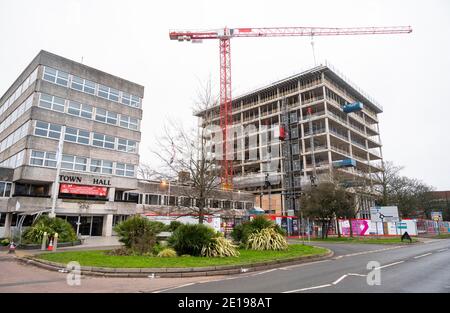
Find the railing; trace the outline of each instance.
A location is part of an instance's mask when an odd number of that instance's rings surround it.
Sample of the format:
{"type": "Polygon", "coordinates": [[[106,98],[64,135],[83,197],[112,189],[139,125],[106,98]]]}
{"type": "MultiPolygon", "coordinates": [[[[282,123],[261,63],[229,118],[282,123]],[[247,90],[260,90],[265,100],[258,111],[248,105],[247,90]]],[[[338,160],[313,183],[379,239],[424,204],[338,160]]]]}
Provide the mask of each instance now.
{"type": "Polygon", "coordinates": [[[309,115],[304,115],[302,119],[303,120],[308,120],[311,116],[311,118],[320,116],[325,115],[325,111],[319,111],[321,112],[317,112],[310,115],[308,114],[309,115]]]}
{"type": "Polygon", "coordinates": [[[367,149],[365,145],[359,142],[352,139],[351,141],[352,143],[353,144],[360,147],[364,149],[367,149]]]}
{"type": "Polygon", "coordinates": [[[331,128],[330,129],[330,133],[331,133],[345,140],[346,141],[348,141],[348,136],[346,136],[342,134],[331,128]]]}
{"type": "Polygon", "coordinates": [[[304,133],[304,136],[309,136],[315,134],[313,135],[324,133],[326,132],[326,129],[324,128],[320,129],[317,129],[312,132],[310,131],[304,133]]]}
{"type": "MultiPolygon", "coordinates": [[[[327,146],[325,145],[320,145],[318,146],[314,146],[314,151],[317,152],[315,151],[326,150],[327,148],[327,146]]],[[[306,147],[304,151],[305,153],[308,152],[312,151],[312,147],[308,147],[307,149],[306,147]]]]}
{"type": "Polygon", "coordinates": [[[348,156],[350,155],[349,152],[349,151],[339,148],[333,145],[330,145],[331,149],[337,152],[344,154],[348,156]]]}

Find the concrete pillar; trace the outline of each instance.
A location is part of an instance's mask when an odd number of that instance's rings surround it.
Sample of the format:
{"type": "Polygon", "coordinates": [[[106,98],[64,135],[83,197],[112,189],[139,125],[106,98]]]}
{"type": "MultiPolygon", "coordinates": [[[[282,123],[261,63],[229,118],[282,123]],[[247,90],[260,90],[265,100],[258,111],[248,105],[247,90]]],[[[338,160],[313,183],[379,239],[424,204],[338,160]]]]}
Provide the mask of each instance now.
{"type": "Polygon", "coordinates": [[[108,193],[108,201],[114,201],[115,195],[115,188],[110,187],[108,193]]]}
{"type": "Polygon", "coordinates": [[[12,213],[3,213],[1,214],[6,214],[5,222],[5,226],[4,237],[11,237],[11,229],[12,217],[13,217],[12,213]]]}
{"type": "Polygon", "coordinates": [[[113,218],[113,214],[106,214],[108,215],[104,215],[103,220],[102,236],[104,236],[108,237],[112,236],[112,228],[113,218]]]}

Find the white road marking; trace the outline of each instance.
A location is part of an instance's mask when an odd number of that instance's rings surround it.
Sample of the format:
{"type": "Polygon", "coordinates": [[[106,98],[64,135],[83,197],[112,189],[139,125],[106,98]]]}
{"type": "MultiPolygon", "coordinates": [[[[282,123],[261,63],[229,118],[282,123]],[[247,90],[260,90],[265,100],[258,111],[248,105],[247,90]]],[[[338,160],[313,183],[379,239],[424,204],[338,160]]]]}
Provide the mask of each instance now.
{"type": "Polygon", "coordinates": [[[346,273],[345,275],[343,275],[331,284],[335,285],[338,284],[338,283],[348,276],[346,273]]]}
{"type": "Polygon", "coordinates": [[[255,276],[264,274],[278,270],[276,269],[278,268],[273,268],[275,269],[272,269],[256,273],[251,275],[251,276],[255,276]]]}
{"type": "Polygon", "coordinates": [[[192,285],[196,284],[194,283],[189,283],[185,284],[169,288],[161,290],[154,291],[153,293],[159,293],[175,289],[186,287],[192,285]]]}
{"type": "Polygon", "coordinates": [[[438,250],[438,252],[442,252],[447,250],[450,248],[446,248],[438,250]]]}
{"type": "Polygon", "coordinates": [[[367,275],[360,274],[354,273],[348,273],[349,276],[353,276],[366,277],[367,275]]]}
{"type": "Polygon", "coordinates": [[[375,268],[376,270],[388,267],[395,265],[400,264],[406,261],[397,261],[399,262],[395,262],[390,264],[385,265],[375,268]]]}
{"type": "Polygon", "coordinates": [[[416,256],[413,258],[416,259],[424,257],[433,254],[431,253],[427,253],[422,255],[416,256]]]}
{"type": "Polygon", "coordinates": [[[331,286],[331,284],[327,284],[323,285],[317,286],[305,288],[293,290],[282,292],[283,293],[293,293],[303,291],[311,290],[316,289],[323,288],[331,286]]]}

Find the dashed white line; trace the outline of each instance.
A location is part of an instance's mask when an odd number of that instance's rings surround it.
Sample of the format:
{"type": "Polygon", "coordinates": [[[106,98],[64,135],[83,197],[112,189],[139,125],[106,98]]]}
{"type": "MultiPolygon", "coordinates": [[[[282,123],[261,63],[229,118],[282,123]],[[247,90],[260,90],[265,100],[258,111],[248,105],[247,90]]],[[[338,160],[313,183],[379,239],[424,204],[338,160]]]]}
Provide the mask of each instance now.
{"type": "Polygon", "coordinates": [[[196,284],[194,283],[189,283],[185,284],[169,288],[161,290],[154,291],[153,293],[159,293],[175,289],[186,287],[192,285],[196,284]]]}
{"type": "Polygon", "coordinates": [[[388,267],[395,265],[400,264],[406,261],[397,261],[399,262],[395,262],[390,264],[385,265],[375,268],[376,270],[388,267]]]}
{"type": "Polygon", "coordinates": [[[338,283],[348,276],[346,273],[345,275],[343,275],[331,284],[335,285],[338,284],[338,283]]]}
{"type": "Polygon", "coordinates": [[[290,270],[291,268],[295,268],[304,266],[314,264],[326,262],[327,262],[331,261],[328,259],[327,260],[323,260],[319,261],[306,263],[293,265],[282,267],[278,269],[283,270],[290,270]]]}
{"type": "Polygon", "coordinates": [[[316,289],[323,288],[331,286],[331,284],[326,284],[324,285],[316,286],[293,290],[282,292],[285,293],[293,293],[303,291],[311,290],[316,289]]]}
{"type": "Polygon", "coordinates": [[[349,276],[353,276],[366,277],[367,275],[360,274],[354,273],[348,273],[349,276]]]}
{"type": "Polygon", "coordinates": [[[446,248],[438,250],[438,252],[442,252],[447,250],[450,248],[446,248]]]}
{"type": "Polygon", "coordinates": [[[416,256],[415,255],[414,259],[418,259],[432,254],[433,253],[427,253],[422,255],[416,256]]]}

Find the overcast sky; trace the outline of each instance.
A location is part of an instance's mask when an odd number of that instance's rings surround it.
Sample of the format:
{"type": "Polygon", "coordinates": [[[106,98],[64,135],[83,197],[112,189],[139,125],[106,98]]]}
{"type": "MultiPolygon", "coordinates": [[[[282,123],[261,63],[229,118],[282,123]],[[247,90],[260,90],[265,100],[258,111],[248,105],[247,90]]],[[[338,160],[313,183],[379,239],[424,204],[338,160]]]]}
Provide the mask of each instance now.
{"type": "MultiPolygon", "coordinates": [[[[402,174],[420,179],[442,190],[450,190],[450,118],[450,104],[446,94],[450,86],[450,1],[443,0],[415,1],[302,1],[298,0],[256,1],[214,1],[210,0],[184,1],[113,1],[73,0],[41,1],[0,0],[0,94],[4,93],[37,53],[43,49],[77,61],[83,59],[85,64],[141,84],[145,86],[144,115],[142,124],[141,161],[151,162],[150,147],[165,121],[170,118],[182,121],[188,125],[196,121],[192,116],[193,102],[199,85],[210,77],[218,93],[219,70],[218,43],[215,39],[198,45],[168,40],[169,29],[213,29],[227,27],[313,26],[340,27],[411,25],[414,33],[406,35],[389,35],[324,37],[315,39],[316,54],[319,60],[328,60],[384,107],[384,112],[379,116],[384,158],[406,167],[402,174]]],[[[309,37],[289,37],[284,38],[235,38],[231,44],[233,88],[234,94],[239,94],[297,72],[314,64],[309,37]]]]}

